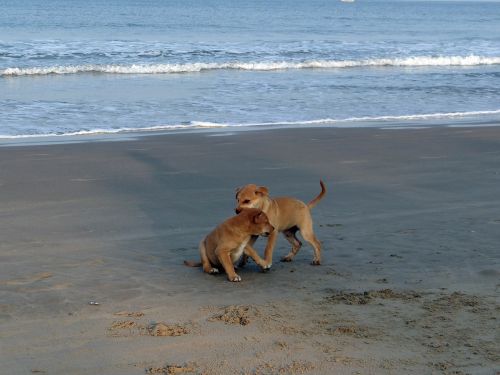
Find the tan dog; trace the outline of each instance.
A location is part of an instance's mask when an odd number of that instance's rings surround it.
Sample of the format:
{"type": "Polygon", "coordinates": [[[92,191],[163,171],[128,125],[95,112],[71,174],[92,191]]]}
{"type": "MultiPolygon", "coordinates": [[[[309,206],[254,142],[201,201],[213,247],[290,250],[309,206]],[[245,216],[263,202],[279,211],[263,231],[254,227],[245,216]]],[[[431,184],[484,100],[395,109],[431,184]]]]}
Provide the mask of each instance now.
{"type": "Polygon", "coordinates": [[[265,213],[258,209],[251,208],[242,210],[239,214],[228,219],[219,225],[200,242],[199,247],[202,262],[184,261],[187,266],[203,266],[204,272],[211,274],[219,273],[218,267],[222,265],[230,281],[239,282],[242,278],[235,273],[234,264],[244,254],[249,256],[260,266],[264,269],[268,268],[264,261],[251,246],[255,242],[256,236],[260,235],[267,236],[275,230],[269,222],[268,218],[265,213]]]}
{"type": "Polygon", "coordinates": [[[296,237],[296,232],[300,231],[303,238],[311,244],[314,250],[314,257],[311,264],[316,265],[320,265],[321,261],[321,245],[314,233],[313,228],[313,223],[310,211],[323,197],[326,193],[326,188],[323,182],[319,181],[322,189],[319,195],[306,205],[305,203],[294,198],[286,197],[270,198],[268,188],[251,184],[245,186],[237,189],[236,195],[237,205],[235,211],[239,213],[242,209],[249,208],[257,208],[265,212],[268,217],[271,224],[276,230],[269,236],[264,255],[268,269],[272,264],[272,255],[278,232],[283,232],[286,238],[292,245],[292,251],[280,260],[290,262],[299,250],[302,244],[296,237]]]}

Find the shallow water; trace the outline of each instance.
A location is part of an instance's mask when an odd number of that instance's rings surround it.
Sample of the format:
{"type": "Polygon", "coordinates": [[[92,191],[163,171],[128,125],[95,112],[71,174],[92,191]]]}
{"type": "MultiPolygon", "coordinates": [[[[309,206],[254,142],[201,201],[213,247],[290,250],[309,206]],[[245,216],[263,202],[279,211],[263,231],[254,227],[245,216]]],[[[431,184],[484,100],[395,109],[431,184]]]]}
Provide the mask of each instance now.
{"type": "Polygon", "coordinates": [[[500,118],[500,2],[437,2],[359,1],[350,4],[337,1],[287,1],[225,2],[220,0],[175,2],[171,1],[64,1],[6,0],[0,15],[0,135],[12,137],[35,135],[113,132],[128,130],[250,125],[414,126],[416,120],[420,126],[440,121],[496,123],[500,118]]]}

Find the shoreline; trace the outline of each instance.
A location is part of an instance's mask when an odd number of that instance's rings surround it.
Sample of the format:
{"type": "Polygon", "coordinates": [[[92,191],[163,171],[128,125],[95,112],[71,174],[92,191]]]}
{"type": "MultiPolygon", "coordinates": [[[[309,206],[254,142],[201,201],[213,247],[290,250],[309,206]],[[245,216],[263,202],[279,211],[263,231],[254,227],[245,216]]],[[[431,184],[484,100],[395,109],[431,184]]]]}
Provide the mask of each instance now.
{"type": "Polygon", "coordinates": [[[400,130],[417,130],[443,128],[471,128],[469,129],[496,127],[500,125],[497,121],[486,121],[478,120],[475,122],[466,122],[461,124],[451,123],[448,121],[440,123],[435,122],[431,124],[413,123],[402,125],[390,125],[377,122],[375,124],[364,126],[358,124],[350,126],[326,125],[278,125],[268,126],[264,125],[246,126],[219,126],[197,127],[182,129],[148,130],[131,130],[111,132],[92,132],[84,134],[71,134],[27,135],[7,137],[0,137],[0,147],[15,147],[36,146],[101,142],[117,142],[137,140],[146,137],[167,136],[181,134],[203,134],[207,133],[213,136],[228,136],[242,132],[261,132],[277,130],[286,130],[309,129],[313,131],[319,129],[340,129],[344,130],[359,129],[400,130]]]}
{"type": "Polygon", "coordinates": [[[368,129],[391,130],[414,130],[440,128],[476,128],[500,126],[500,121],[496,119],[469,118],[455,119],[435,119],[405,120],[402,125],[400,120],[350,121],[340,120],[336,123],[319,125],[320,124],[302,124],[278,123],[271,125],[262,124],[246,125],[215,124],[209,125],[188,125],[172,126],[172,128],[158,129],[150,128],[101,131],[84,131],[80,134],[73,133],[67,134],[25,135],[0,137],[0,147],[13,147],[58,144],[65,144],[95,142],[106,142],[125,141],[137,139],[144,137],[173,135],[178,134],[195,134],[212,133],[216,136],[228,136],[234,133],[246,132],[297,129],[309,129],[313,131],[317,129],[368,129]]]}
{"type": "MultiPolygon", "coordinates": [[[[130,137],[112,142],[63,143],[0,148],[0,276],[0,321],[2,346],[0,361],[13,375],[34,372],[53,374],[129,374],[178,372],[212,374],[346,374],[495,373],[499,359],[496,347],[497,317],[500,306],[498,258],[500,127],[445,127],[387,131],[376,128],[310,128],[237,132],[228,137],[217,131],[130,137]],[[183,259],[198,259],[197,242],[215,226],[234,212],[234,188],[249,183],[266,185],[273,196],[290,195],[306,201],[318,194],[320,177],[327,183],[327,195],[312,212],[317,236],[323,244],[323,265],[311,267],[312,249],[305,243],[292,263],[280,263],[279,258],[288,252],[288,241],[278,238],[272,270],[262,274],[253,263],[238,271],[243,282],[227,283],[225,276],[211,276],[183,265],[183,259]]],[[[260,238],[254,247],[261,255],[266,242],[260,238]]]]}

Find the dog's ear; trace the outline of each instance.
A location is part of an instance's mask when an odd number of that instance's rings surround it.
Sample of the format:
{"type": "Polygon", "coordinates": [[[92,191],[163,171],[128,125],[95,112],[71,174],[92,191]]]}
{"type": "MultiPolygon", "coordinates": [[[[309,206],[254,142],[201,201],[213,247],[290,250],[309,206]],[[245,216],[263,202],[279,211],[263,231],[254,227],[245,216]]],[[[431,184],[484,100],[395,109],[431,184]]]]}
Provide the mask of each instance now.
{"type": "Polygon", "coordinates": [[[268,196],[269,195],[269,191],[267,187],[263,186],[259,186],[258,188],[257,186],[255,193],[258,195],[264,196],[268,196]]]}
{"type": "Polygon", "coordinates": [[[257,212],[253,218],[253,222],[256,224],[266,223],[267,218],[264,212],[260,211],[258,213],[257,212]]]}
{"type": "Polygon", "coordinates": [[[235,188],[235,199],[239,198],[238,197],[239,192],[241,191],[242,187],[239,187],[235,188]]]}

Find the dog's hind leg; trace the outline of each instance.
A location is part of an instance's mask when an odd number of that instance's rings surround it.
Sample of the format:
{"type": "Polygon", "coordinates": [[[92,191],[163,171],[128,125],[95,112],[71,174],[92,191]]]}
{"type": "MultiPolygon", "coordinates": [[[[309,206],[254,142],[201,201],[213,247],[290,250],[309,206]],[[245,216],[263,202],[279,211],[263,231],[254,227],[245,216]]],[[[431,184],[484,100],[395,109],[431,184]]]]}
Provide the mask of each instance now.
{"type": "Polygon", "coordinates": [[[295,226],[291,228],[284,231],[283,232],[283,233],[285,237],[292,246],[290,253],[280,259],[284,262],[289,262],[293,260],[294,257],[297,253],[301,247],[302,245],[301,241],[296,237],[296,232],[299,230],[297,226],[295,226]]]}
{"type": "Polygon", "coordinates": [[[213,267],[208,258],[205,244],[205,240],[202,240],[199,245],[200,255],[202,261],[202,265],[204,272],[211,274],[216,274],[220,272],[217,268],[213,267]]]}
{"type": "Polygon", "coordinates": [[[306,241],[310,243],[314,250],[314,254],[313,261],[310,263],[313,265],[321,265],[321,243],[316,237],[314,233],[311,220],[310,222],[306,222],[304,226],[300,227],[300,231],[302,236],[306,241]]]}

